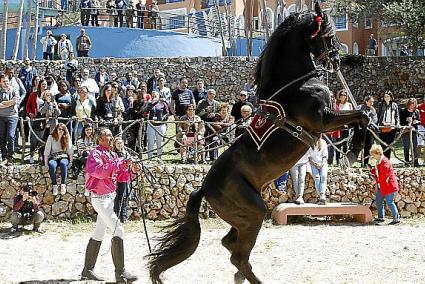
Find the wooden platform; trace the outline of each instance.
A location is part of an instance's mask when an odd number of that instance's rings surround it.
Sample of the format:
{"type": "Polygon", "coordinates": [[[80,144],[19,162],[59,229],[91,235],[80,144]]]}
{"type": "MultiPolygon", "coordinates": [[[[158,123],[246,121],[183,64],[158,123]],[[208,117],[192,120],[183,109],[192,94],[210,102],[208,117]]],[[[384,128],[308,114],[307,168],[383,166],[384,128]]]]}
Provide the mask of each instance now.
{"type": "Polygon", "coordinates": [[[368,206],[366,206],[354,203],[328,203],[325,205],[319,205],[311,203],[306,203],[302,205],[297,205],[293,203],[282,203],[275,207],[272,213],[272,217],[278,224],[283,225],[287,225],[287,216],[318,216],[341,215],[352,215],[356,221],[363,223],[368,223],[372,221],[372,213],[368,206]]]}

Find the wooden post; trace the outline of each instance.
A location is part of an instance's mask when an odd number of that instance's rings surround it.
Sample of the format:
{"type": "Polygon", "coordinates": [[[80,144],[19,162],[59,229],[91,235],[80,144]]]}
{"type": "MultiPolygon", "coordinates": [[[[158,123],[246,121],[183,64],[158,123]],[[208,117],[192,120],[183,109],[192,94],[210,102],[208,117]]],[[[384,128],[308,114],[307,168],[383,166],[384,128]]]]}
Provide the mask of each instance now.
{"type": "Polygon", "coordinates": [[[267,6],[265,0],[260,0],[261,14],[262,22],[263,28],[264,26],[265,37],[265,41],[267,42],[270,36],[269,26],[268,23],[267,6]]]}
{"type": "Polygon", "coordinates": [[[222,54],[225,56],[227,56],[227,50],[226,48],[224,36],[222,26],[221,15],[220,13],[218,0],[216,0],[214,1],[218,17],[219,24],[219,28],[222,45],[222,54]]]}
{"type": "Polygon", "coordinates": [[[6,42],[7,38],[8,22],[8,0],[4,0],[3,17],[2,35],[2,39],[0,45],[1,54],[0,57],[1,59],[6,60],[6,42]]]}
{"type": "Polygon", "coordinates": [[[22,23],[24,6],[24,0],[20,0],[20,4],[18,13],[17,26],[16,32],[15,39],[14,47],[12,55],[12,60],[16,60],[19,49],[20,44],[19,44],[22,27],[22,23]]]}
{"type": "Polygon", "coordinates": [[[38,36],[38,27],[39,9],[39,4],[37,0],[36,3],[35,11],[34,24],[34,31],[32,47],[32,54],[31,59],[34,60],[36,59],[36,52],[38,36]]]}
{"type": "Polygon", "coordinates": [[[26,30],[24,44],[23,59],[29,58],[29,42],[31,29],[32,7],[32,1],[30,0],[28,2],[28,9],[26,19],[26,30]]]}

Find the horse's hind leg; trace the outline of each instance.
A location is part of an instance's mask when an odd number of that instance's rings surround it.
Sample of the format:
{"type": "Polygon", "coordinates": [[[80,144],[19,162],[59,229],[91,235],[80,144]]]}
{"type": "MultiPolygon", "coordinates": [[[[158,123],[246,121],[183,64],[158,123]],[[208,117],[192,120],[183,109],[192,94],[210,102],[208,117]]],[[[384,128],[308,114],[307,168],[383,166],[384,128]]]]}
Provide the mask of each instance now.
{"type": "Polygon", "coordinates": [[[237,239],[237,230],[233,227],[232,227],[226,236],[225,235],[222,240],[222,244],[231,254],[234,248],[234,245],[237,239]]]}

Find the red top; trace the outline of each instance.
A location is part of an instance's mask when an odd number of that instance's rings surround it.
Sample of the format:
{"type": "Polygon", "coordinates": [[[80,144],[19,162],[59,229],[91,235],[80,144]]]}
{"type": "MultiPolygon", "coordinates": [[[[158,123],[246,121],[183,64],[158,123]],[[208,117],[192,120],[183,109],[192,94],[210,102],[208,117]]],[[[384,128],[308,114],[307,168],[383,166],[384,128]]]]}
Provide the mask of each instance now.
{"type": "Polygon", "coordinates": [[[418,105],[417,109],[418,109],[420,113],[420,117],[421,125],[424,126],[425,126],[425,102],[423,103],[419,105],[418,105]]]}
{"type": "Polygon", "coordinates": [[[36,117],[38,113],[37,108],[37,94],[36,92],[32,92],[29,97],[27,103],[25,107],[26,112],[31,118],[35,118],[36,117]]]}
{"type": "MultiPolygon", "coordinates": [[[[378,176],[376,179],[380,187],[381,192],[382,196],[386,196],[387,195],[398,191],[399,189],[398,181],[393,168],[390,161],[384,156],[383,155],[381,161],[376,167],[378,171],[378,176]]],[[[372,174],[376,176],[376,171],[377,170],[373,169],[371,170],[372,174]]]]}

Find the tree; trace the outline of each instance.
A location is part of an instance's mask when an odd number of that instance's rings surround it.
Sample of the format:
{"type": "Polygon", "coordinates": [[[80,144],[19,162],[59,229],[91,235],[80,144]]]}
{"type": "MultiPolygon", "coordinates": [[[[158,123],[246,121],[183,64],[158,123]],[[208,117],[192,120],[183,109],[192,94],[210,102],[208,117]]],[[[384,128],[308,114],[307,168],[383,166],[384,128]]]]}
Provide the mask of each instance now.
{"type": "Polygon", "coordinates": [[[26,19],[27,17],[26,26],[26,30],[24,44],[24,50],[23,55],[24,59],[27,58],[29,58],[29,53],[30,35],[31,29],[32,3],[33,1],[29,0],[31,1],[28,1],[28,9],[26,19]]]}
{"type": "Polygon", "coordinates": [[[38,27],[39,9],[39,2],[37,1],[35,1],[35,8],[34,27],[33,39],[32,48],[32,54],[31,59],[34,60],[35,60],[36,56],[36,51],[38,36],[38,27]]]}
{"type": "Polygon", "coordinates": [[[6,59],[6,41],[7,37],[8,21],[8,0],[4,0],[3,17],[2,36],[2,38],[0,48],[1,51],[0,58],[4,60],[6,59]]]}
{"type": "Polygon", "coordinates": [[[24,0],[20,0],[20,4],[18,14],[17,26],[15,38],[15,42],[13,51],[11,60],[16,60],[19,49],[21,32],[22,28],[22,24],[24,5],[24,0]]]}
{"type": "Polygon", "coordinates": [[[422,46],[425,39],[425,3],[420,0],[403,0],[399,2],[397,1],[384,5],[384,17],[392,23],[396,24],[399,29],[398,31],[399,35],[404,36],[407,42],[411,44],[413,52],[413,54],[416,54],[418,48],[422,46]]]}

